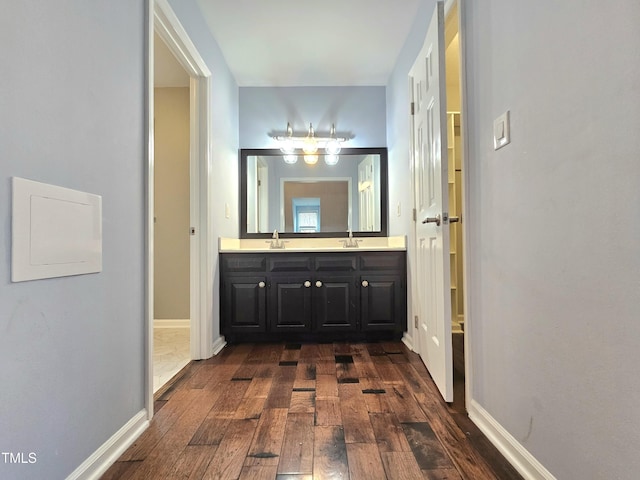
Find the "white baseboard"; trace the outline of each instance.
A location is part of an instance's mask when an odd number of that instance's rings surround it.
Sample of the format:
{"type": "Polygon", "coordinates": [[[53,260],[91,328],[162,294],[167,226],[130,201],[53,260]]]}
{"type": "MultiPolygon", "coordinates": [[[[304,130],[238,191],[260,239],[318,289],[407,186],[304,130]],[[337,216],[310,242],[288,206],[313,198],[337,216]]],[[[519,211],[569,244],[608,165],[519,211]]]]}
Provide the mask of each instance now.
{"type": "Polygon", "coordinates": [[[413,340],[412,336],[407,333],[409,332],[405,332],[401,340],[411,351],[414,351],[413,340]]]}
{"type": "Polygon", "coordinates": [[[525,479],[532,480],[556,480],[554,476],[481,406],[475,400],[471,400],[468,410],[469,417],[504,456],[525,479]]]}
{"type": "Polygon", "coordinates": [[[147,410],[143,409],[133,417],[121,428],[67,477],[67,480],[98,480],[107,470],[124,452],[146,429],[149,425],[147,410]]]}
{"type": "Polygon", "coordinates": [[[154,328],[190,328],[190,319],[154,319],[154,328]]]}
{"type": "Polygon", "coordinates": [[[227,343],[224,337],[225,336],[219,336],[214,342],[212,346],[212,349],[213,355],[217,355],[226,345],[227,343]]]}

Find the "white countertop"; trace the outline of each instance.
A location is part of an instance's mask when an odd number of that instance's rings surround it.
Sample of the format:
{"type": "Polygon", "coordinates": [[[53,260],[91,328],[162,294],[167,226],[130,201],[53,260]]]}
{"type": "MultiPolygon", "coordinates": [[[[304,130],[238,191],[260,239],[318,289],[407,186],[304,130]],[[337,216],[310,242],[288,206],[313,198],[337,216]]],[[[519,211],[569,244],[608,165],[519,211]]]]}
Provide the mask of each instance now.
{"type": "Polygon", "coordinates": [[[219,253],[253,253],[266,252],[275,253],[298,252],[339,252],[378,251],[406,251],[406,236],[380,237],[358,237],[354,236],[354,240],[358,240],[358,248],[347,248],[343,245],[346,238],[290,238],[280,239],[280,242],[284,242],[284,248],[270,248],[271,239],[240,239],[219,237],[219,253]]]}

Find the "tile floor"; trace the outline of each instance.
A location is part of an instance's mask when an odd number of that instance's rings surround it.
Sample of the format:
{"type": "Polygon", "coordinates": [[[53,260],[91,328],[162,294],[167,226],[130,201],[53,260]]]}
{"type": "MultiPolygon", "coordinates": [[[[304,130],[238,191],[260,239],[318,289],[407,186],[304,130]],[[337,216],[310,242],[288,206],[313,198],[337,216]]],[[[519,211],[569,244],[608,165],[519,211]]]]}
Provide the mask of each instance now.
{"type": "Polygon", "coordinates": [[[153,378],[153,389],[155,393],[178,372],[190,362],[190,330],[187,326],[186,328],[154,328],[153,378]]]}

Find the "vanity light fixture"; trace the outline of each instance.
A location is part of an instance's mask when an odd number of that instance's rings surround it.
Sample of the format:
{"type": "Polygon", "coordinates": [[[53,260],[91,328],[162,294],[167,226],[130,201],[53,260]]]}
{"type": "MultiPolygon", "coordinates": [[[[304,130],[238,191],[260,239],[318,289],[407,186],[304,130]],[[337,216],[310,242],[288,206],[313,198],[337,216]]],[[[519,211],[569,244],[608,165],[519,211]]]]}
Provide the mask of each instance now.
{"type": "MultiPolygon", "coordinates": [[[[313,126],[310,122],[308,130],[304,136],[294,134],[291,124],[288,122],[284,136],[283,134],[271,137],[277,141],[280,149],[283,154],[287,156],[295,155],[296,150],[302,150],[305,155],[317,156],[320,149],[324,149],[327,155],[331,156],[328,160],[325,156],[325,161],[329,164],[333,164],[337,163],[337,157],[332,157],[337,155],[341,151],[342,143],[349,139],[336,136],[335,124],[332,124],[329,134],[325,136],[316,136],[313,126]]],[[[287,157],[284,162],[291,163],[297,162],[291,157],[287,157]]],[[[317,162],[317,158],[310,157],[308,163],[313,164],[317,162]]]]}

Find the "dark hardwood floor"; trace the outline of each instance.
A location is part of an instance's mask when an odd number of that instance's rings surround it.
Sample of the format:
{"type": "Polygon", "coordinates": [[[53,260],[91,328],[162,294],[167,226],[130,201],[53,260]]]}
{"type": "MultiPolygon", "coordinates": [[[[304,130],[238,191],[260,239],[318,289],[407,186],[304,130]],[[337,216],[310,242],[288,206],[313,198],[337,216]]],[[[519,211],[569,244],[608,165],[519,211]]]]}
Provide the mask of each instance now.
{"type": "Polygon", "coordinates": [[[399,342],[374,343],[282,344],[245,344],[228,346],[218,355],[208,360],[193,362],[183,370],[182,374],[155,402],[156,413],[149,428],[104,475],[102,479],[287,479],[381,479],[471,479],[522,479],[468,419],[460,401],[450,405],[443,402],[419,357],[399,342]]]}

